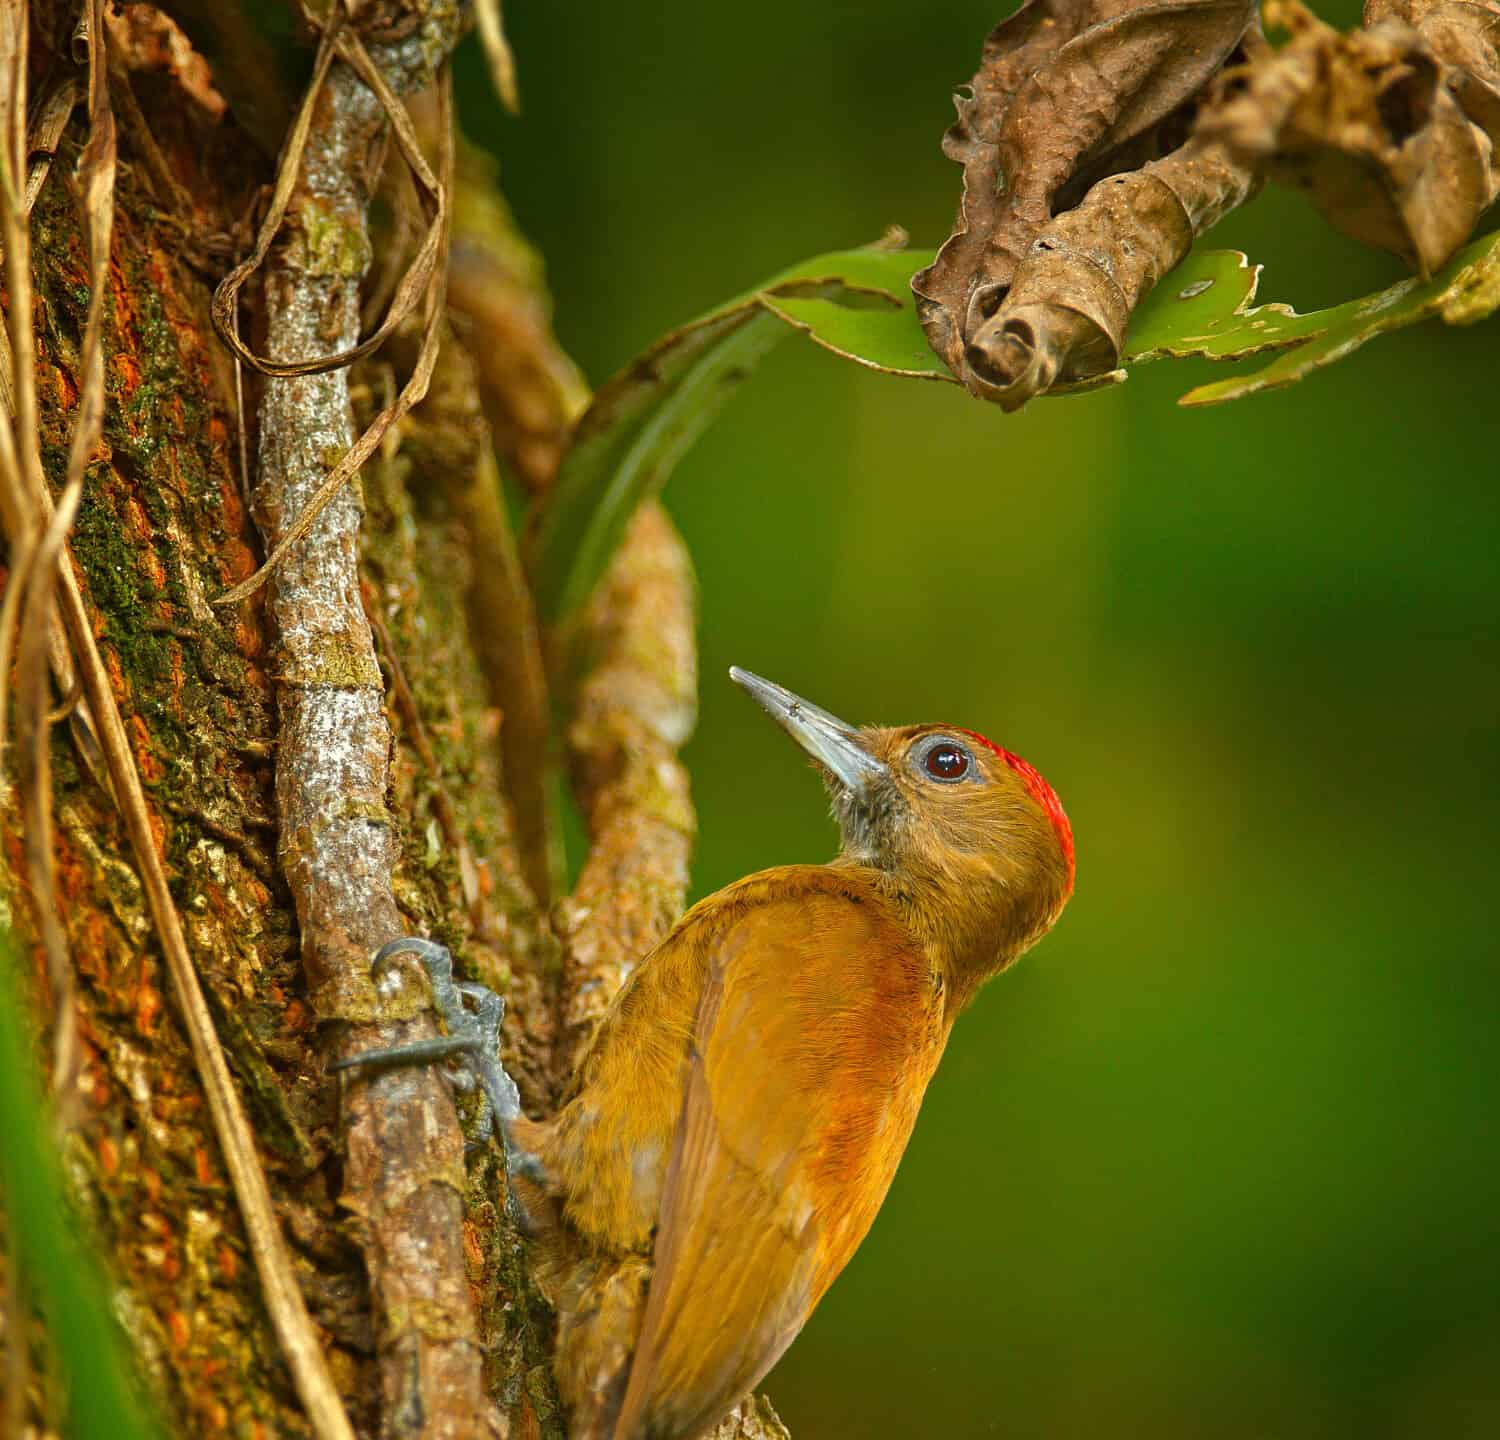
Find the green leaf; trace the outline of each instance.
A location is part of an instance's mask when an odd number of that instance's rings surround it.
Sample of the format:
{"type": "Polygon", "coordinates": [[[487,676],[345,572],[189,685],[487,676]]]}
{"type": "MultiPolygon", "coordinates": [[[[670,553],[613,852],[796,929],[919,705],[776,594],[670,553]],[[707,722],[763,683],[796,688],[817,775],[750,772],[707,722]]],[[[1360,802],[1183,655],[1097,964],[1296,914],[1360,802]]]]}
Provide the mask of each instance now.
{"type": "MultiPolygon", "coordinates": [[[[727,305],[670,333],[600,390],[583,418],[557,481],[533,522],[528,558],[541,620],[552,627],[581,609],[605,569],[637,505],[660,491],[676,464],[762,357],[786,335],[797,331],[845,359],[899,377],[958,383],[928,348],[909,287],[911,274],[931,263],[935,251],[873,248],[817,256],[783,272],[727,305]]],[[[1235,251],[1195,251],[1163,279],[1132,316],[1121,363],[1194,357],[1233,361],[1280,348],[1292,350],[1258,372],[1199,387],[1182,398],[1183,405],[1210,404],[1285,385],[1343,357],[1375,335],[1441,312],[1451,323],[1470,323],[1500,307],[1500,237],[1500,232],[1473,243],[1431,281],[1407,280],[1373,296],[1302,316],[1281,304],[1253,305],[1260,268],[1235,251]]],[[[1088,389],[1125,378],[1121,369],[1068,389],[1088,389]]]]}
{"type": "Polygon", "coordinates": [[[530,560],[539,618],[544,625],[553,625],[582,608],[608,564],[636,507],[659,491],[680,458],[723,407],[736,385],[746,378],[760,358],[787,333],[784,323],[747,301],[672,332],[603,386],[584,415],[531,535],[530,560]]]}
{"type": "Polygon", "coordinates": [[[873,249],[819,256],[785,272],[717,310],[668,334],[601,388],[581,421],[558,477],[534,523],[528,552],[540,619],[551,626],[576,613],[593,591],[638,504],[659,492],[677,462],[763,356],[785,337],[799,329],[835,352],[890,373],[950,379],[928,348],[916,319],[908,278],[925,259],[915,253],[873,249]]]}
{"type": "MultiPolygon", "coordinates": [[[[959,383],[931,350],[919,325],[909,288],[911,275],[932,262],[932,250],[865,251],[838,253],[807,262],[769,281],[757,296],[764,307],[805,331],[813,341],[848,359],[891,375],[959,383]],[[815,277],[821,277],[826,293],[802,295],[796,289],[815,277]]],[[[1260,269],[1235,250],[1194,251],[1143,301],[1132,318],[1121,359],[1125,362],[1209,354],[1216,334],[1241,322],[1254,296],[1260,269]]],[[[1266,306],[1268,313],[1285,307],[1266,306]]]]}
{"type": "Polygon", "coordinates": [[[1285,306],[1270,304],[1252,312],[1248,308],[1255,297],[1261,266],[1251,264],[1241,251],[1195,250],[1163,278],[1132,315],[1122,360],[1145,362],[1161,358],[1220,357],[1226,333],[1243,331],[1252,315],[1290,315],[1285,306]]]}
{"type": "Polygon", "coordinates": [[[36,1296],[65,1373],[68,1411],[64,1432],[75,1440],[160,1440],[161,1435],[142,1396],[132,1382],[121,1335],[113,1317],[110,1293],[95,1256],[81,1245],[56,1150],[56,1131],[45,1122],[46,1108],[33,1076],[23,1025],[17,950],[0,930],[0,1151],[0,1195],[28,1288],[36,1296]]]}
{"type": "MultiPolygon", "coordinates": [[[[532,524],[529,558],[540,618],[552,627],[578,611],[592,593],[637,506],[660,490],[681,457],[763,356],[788,334],[798,332],[846,359],[895,376],[957,383],[930,350],[917,318],[909,277],[932,262],[934,251],[873,248],[817,256],[783,272],[725,306],[666,335],[638,360],[603,386],[582,420],[556,483],[532,524]]],[[[1208,326],[1232,322],[1253,290],[1255,271],[1234,252],[1208,252],[1188,258],[1172,296],[1151,296],[1140,311],[1153,354],[1199,353],[1185,346],[1208,326]],[[1171,299],[1185,288],[1193,288],[1187,302],[1171,299]]],[[[1133,329],[1125,358],[1144,358],[1133,329]]]]}
{"type": "Polygon", "coordinates": [[[1500,308],[1500,231],[1472,242],[1430,279],[1409,278],[1377,293],[1324,310],[1299,315],[1283,306],[1269,305],[1246,310],[1236,323],[1217,331],[1210,347],[1198,352],[1219,359],[1237,359],[1271,348],[1297,346],[1258,371],[1197,387],[1179,402],[1189,406],[1214,404],[1289,385],[1345,357],[1376,336],[1440,314],[1447,323],[1472,324],[1500,308]]]}
{"type": "Polygon", "coordinates": [[[909,284],[913,273],[931,263],[935,251],[871,250],[836,253],[809,261],[769,281],[757,296],[763,307],[831,352],[886,374],[958,383],[932,351],[919,324],[909,284]]]}

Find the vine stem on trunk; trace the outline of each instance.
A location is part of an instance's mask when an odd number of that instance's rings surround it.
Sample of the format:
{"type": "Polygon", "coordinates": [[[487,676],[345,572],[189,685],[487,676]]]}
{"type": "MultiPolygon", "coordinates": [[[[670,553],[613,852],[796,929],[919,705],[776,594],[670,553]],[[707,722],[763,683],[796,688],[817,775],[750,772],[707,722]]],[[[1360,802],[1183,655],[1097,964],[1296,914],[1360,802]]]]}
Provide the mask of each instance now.
{"type": "Polygon", "coordinates": [[[565,1079],[610,1001],[635,965],[662,940],[683,911],[696,824],[687,774],[677,755],[696,719],[695,585],[687,550],[661,507],[653,503],[639,509],[578,630],[577,645],[584,672],[577,684],[565,738],[576,791],[588,825],[590,848],[572,895],[555,908],[555,923],[564,946],[560,1007],[561,1025],[555,1060],[560,1081],[565,1079]]]}
{"type": "MultiPolygon", "coordinates": [[[[320,1020],[346,1022],[340,1043],[352,1052],[433,1034],[424,988],[398,972],[376,985],[369,970],[372,952],[404,929],[391,888],[398,838],[387,805],[391,739],[371,633],[359,596],[358,544],[362,505],[356,481],[336,494],[273,575],[267,605],[278,636],[279,741],[276,785],[282,865],[296,903],[309,993],[320,1020]]],[[[343,1110],[347,1154],[342,1201],[356,1216],[370,1281],[379,1349],[385,1434],[416,1440],[458,1440],[499,1428],[483,1387],[476,1318],[465,1275],[463,1138],[451,1097],[440,1074],[413,1066],[347,1086],[343,1110]]],[[[287,218],[288,232],[264,268],[267,353],[276,362],[306,361],[353,347],[359,339],[360,287],[371,254],[366,220],[388,122],[380,100],[349,66],[336,62],[319,96],[287,218]]],[[[332,465],[354,442],[347,369],[263,380],[254,514],[269,550],[319,491],[332,465]]],[[[461,30],[461,6],[432,6],[405,40],[371,47],[374,62],[397,95],[429,82],[461,30]]]]}

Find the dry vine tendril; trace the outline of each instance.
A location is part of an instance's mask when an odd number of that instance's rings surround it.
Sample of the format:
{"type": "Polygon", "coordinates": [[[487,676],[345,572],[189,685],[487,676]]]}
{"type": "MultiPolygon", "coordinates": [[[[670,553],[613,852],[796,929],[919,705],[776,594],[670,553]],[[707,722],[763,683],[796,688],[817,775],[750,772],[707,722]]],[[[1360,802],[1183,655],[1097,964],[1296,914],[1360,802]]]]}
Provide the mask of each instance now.
{"type": "MultiPolygon", "coordinates": [[[[407,113],[352,28],[348,27],[345,7],[338,6],[325,22],[313,76],[283,153],[272,200],[251,255],[226,277],[215,293],[212,314],[216,330],[237,359],[267,376],[287,378],[341,370],[378,349],[407,317],[424,305],[423,345],[416,366],[394,403],[381,412],[329,473],[320,490],[282,534],[265,563],[254,574],[219,597],[215,603],[225,605],[240,601],[262,586],[293,545],[308,533],[321,511],[376,450],[387,431],[426,395],[436,358],[442,312],[443,263],[449,220],[449,189],[429,168],[407,113]],[[281,362],[258,356],[239,338],[236,321],[238,295],[246,279],[263,265],[293,196],[319,98],[336,55],[350,65],[381,102],[428,217],[427,229],[407,271],[397,285],[387,315],[374,332],[352,347],[312,360],[281,362]]],[[[441,90],[444,107],[450,106],[446,79],[441,90]]]]}

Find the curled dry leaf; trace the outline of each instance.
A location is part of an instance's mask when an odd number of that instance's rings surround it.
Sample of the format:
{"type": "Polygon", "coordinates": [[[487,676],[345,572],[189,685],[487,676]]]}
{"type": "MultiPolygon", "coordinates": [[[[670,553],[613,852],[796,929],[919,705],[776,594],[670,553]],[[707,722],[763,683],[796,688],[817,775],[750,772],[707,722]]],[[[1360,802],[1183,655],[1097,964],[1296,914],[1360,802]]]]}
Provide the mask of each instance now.
{"type": "Polygon", "coordinates": [[[1234,163],[1221,147],[1194,139],[1159,161],[1097,183],[1078,205],[1045,228],[1017,269],[1008,294],[992,316],[978,325],[965,357],[987,396],[1009,411],[1058,385],[1077,385],[1111,373],[1122,355],[1130,315],[1160,279],[1189,253],[1194,236],[1247,199],[1254,185],[1253,172],[1234,163]]]}
{"type": "Polygon", "coordinates": [[[1265,168],[1271,177],[1305,190],[1328,221],[1357,240],[1395,253],[1425,276],[1439,269],[1467,241],[1479,217],[1500,191],[1500,169],[1493,149],[1500,130],[1500,4],[1445,0],[1366,0],[1365,29],[1343,34],[1322,23],[1296,0],[1277,0],[1266,6],[1266,22],[1289,29],[1292,38],[1282,50],[1260,54],[1223,76],[1219,95],[1200,118],[1199,133],[1221,141],[1239,160],[1265,168]]]}
{"type": "Polygon", "coordinates": [[[989,35],[970,96],[957,98],[959,120],[944,139],[944,151],[964,166],[963,194],[956,228],[933,264],[912,281],[923,326],[934,350],[971,392],[1012,408],[1057,381],[1076,382],[1114,369],[1130,312],[1160,275],[1186,253],[1195,234],[1247,197],[1254,185],[1252,173],[1216,146],[1183,145],[1198,94],[1253,33],[1253,0],[1032,0],[989,35]]]}

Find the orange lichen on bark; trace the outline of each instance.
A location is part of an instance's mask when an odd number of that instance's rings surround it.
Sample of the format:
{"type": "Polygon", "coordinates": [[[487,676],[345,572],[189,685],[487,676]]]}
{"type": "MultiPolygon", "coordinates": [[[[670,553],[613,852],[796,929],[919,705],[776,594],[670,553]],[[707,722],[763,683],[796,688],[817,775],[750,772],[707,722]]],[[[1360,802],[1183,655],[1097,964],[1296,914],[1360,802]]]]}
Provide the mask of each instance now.
{"type": "Polygon", "coordinates": [[[134,356],[120,351],[112,356],[110,362],[116,378],[119,396],[127,400],[133,396],[139,388],[142,380],[141,366],[134,356]]]}
{"type": "Polygon", "coordinates": [[[164,773],[164,768],[153,752],[151,732],[144,718],[138,714],[130,717],[128,723],[137,765],[143,780],[149,784],[159,781],[164,773]]]}

